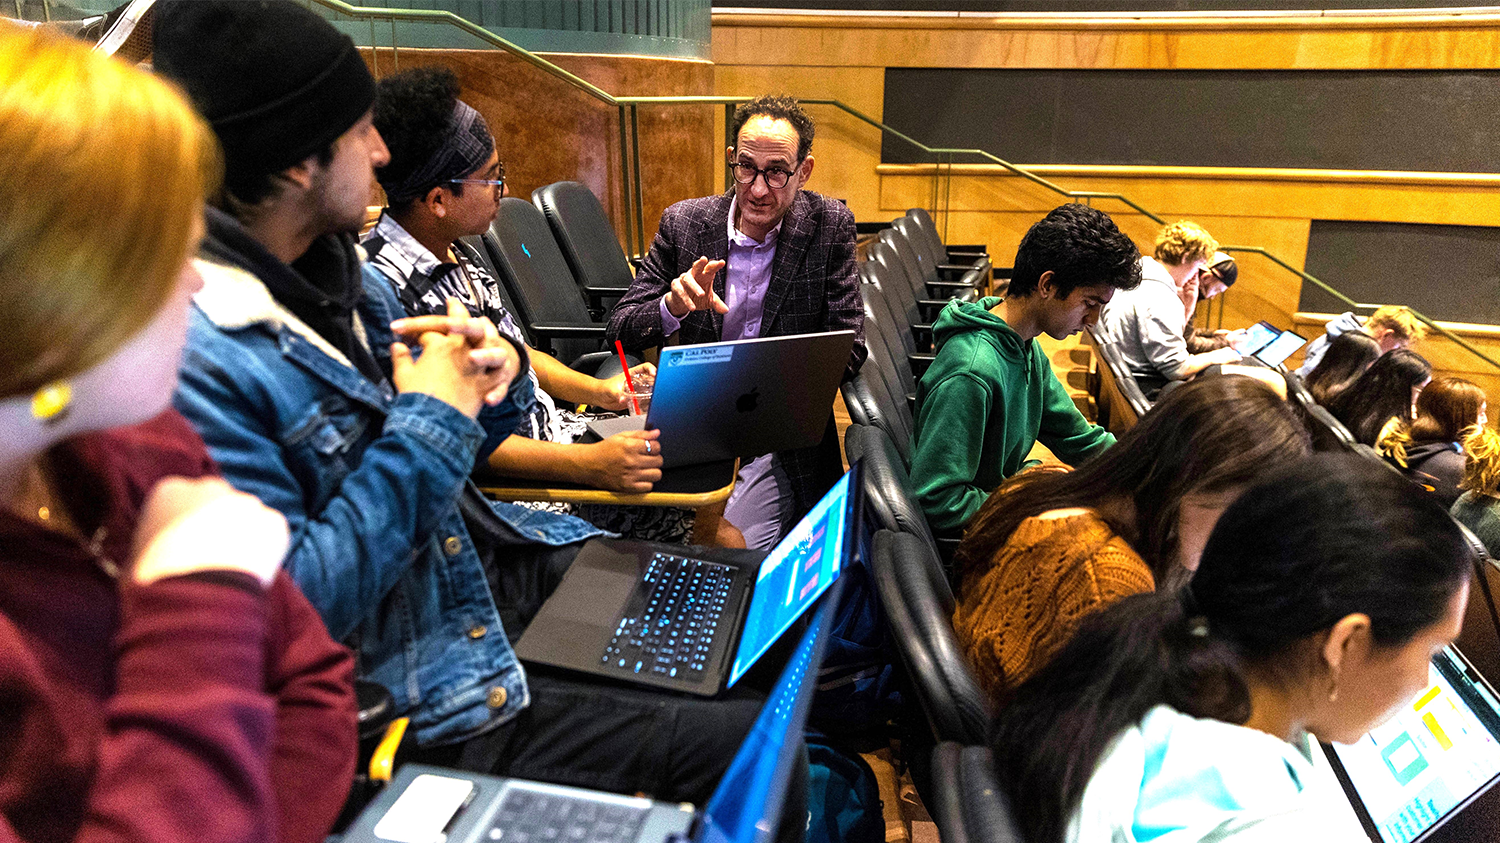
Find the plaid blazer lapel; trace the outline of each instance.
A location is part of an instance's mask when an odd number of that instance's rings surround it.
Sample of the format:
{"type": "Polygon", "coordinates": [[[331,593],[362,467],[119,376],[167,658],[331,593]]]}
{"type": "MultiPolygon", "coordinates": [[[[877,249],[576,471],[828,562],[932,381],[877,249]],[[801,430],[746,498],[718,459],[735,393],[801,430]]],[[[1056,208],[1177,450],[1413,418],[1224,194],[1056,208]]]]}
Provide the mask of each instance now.
{"type": "Polygon", "coordinates": [[[775,333],[772,327],[778,313],[791,290],[792,275],[800,265],[809,245],[812,227],[808,218],[812,201],[805,191],[799,191],[783,220],[773,264],[771,278],[763,304],[763,312],[760,335],[771,336],[775,333]]]}

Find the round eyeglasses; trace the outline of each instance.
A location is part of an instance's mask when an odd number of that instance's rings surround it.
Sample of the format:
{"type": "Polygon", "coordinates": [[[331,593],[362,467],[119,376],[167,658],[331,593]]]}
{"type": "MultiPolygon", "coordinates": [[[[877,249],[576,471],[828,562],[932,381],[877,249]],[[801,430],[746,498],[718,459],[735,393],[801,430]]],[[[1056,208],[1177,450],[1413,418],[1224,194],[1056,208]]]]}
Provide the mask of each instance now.
{"type": "Polygon", "coordinates": [[[758,175],[764,175],[766,185],[772,189],[784,188],[788,183],[792,174],[791,172],[779,167],[774,167],[763,169],[757,168],[752,165],[743,163],[735,163],[732,168],[735,181],[741,184],[749,185],[754,183],[758,175]]]}

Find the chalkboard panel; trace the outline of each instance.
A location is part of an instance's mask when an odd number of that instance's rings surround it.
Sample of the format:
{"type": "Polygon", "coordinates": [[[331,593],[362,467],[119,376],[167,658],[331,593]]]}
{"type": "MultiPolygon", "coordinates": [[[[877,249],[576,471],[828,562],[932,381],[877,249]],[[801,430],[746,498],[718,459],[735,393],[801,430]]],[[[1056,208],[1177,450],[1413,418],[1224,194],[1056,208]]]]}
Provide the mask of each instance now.
{"type": "MultiPolygon", "coordinates": [[[[932,147],[982,148],[1008,161],[1026,163],[1216,166],[1467,172],[1500,172],[1495,126],[1500,109],[1500,70],[1332,71],[1150,70],[1032,70],[887,68],[885,77],[884,122],[932,147]]],[[[908,143],[887,135],[882,144],[882,161],[892,164],[932,161],[908,143]]]]}
{"type": "MultiPolygon", "coordinates": [[[[1500,228],[1483,227],[1314,220],[1311,226],[1305,271],[1359,302],[1406,304],[1437,320],[1500,325],[1500,228]]],[[[1310,312],[1343,312],[1347,307],[1312,285],[1303,284],[1298,310],[1310,312]]]]}

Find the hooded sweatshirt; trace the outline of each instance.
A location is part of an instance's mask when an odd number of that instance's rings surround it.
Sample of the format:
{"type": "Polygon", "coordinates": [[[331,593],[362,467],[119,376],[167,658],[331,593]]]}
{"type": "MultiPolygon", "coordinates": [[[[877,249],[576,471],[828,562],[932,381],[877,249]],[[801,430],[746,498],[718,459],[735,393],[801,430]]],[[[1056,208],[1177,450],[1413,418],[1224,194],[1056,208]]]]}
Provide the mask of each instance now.
{"type": "Polygon", "coordinates": [[[933,324],[936,358],[918,385],[911,477],[921,504],[933,530],[953,532],[962,528],[1001,482],[1023,468],[1028,454],[1038,439],[1068,465],[1075,465],[1115,442],[1113,435],[1084,418],[1054,374],[1045,353],[1036,341],[1023,341],[1004,320],[989,311],[1003,300],[990,296],[971,303],[951,301],[933,324]]]}
{"type": "Polygon", "coordinates": [[[1296,370],[1297,375],[1305,379],[1319,363],[1329,347],[1332,339],[1349,330],[1363,329],[1363,321],[1351,312],[1344,312],[1327,323],[1324,335],[1316,338],[1306,347],[1303,365],[1296,370]]]}

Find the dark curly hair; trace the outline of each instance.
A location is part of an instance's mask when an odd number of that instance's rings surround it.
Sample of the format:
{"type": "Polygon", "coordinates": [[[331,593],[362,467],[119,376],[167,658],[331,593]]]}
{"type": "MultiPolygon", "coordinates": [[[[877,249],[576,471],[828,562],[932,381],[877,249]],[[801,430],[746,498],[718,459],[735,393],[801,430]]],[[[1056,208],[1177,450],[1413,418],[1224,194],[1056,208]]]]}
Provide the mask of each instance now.
{"type": "Polygon", "coordinates": [[[731,137],[736,145],[740,131],[749,119],[756,116],[764,116],[788,121],[797,132],[799,140],[797,154],[799,164],[810,152],[815,132],[814,123],[795,99],[788,95],[763,95],[738,106],[734,114],[731,137]]]}
{"type": "MultiPolygon", "coordinates": [[[[448,121],[459,98],[461,87],[455,73],[447,67],[429,66],[393,73],[379,81],[373,121],[390,152],[390,163],[375,171],[380,184],[399,184],[431,158],[443,144],[448,121]]],[[[399,214],[408,208],[415,199],[392,205],[391,210],[399,214]]],[[[463,184],[453,184],[449,187],[455,195],[462,196],[463,184]]]]}
{"type": "Polygon", "coordinates": [[[1030,228],[1022,240],[1015,259],[1008,294],[1013,297],[1028,297],[1036,292],[1041,275],[1048,270],[1052,270],[1059,296],[1065,298],[1078,286],[1108,285],[1117,289],[1131,290],[1140,285],[1139,252],[1133,241],[1122,233],[1106,213],[1080,203],[1070,203],[1056,208],[1030,228]]]}

